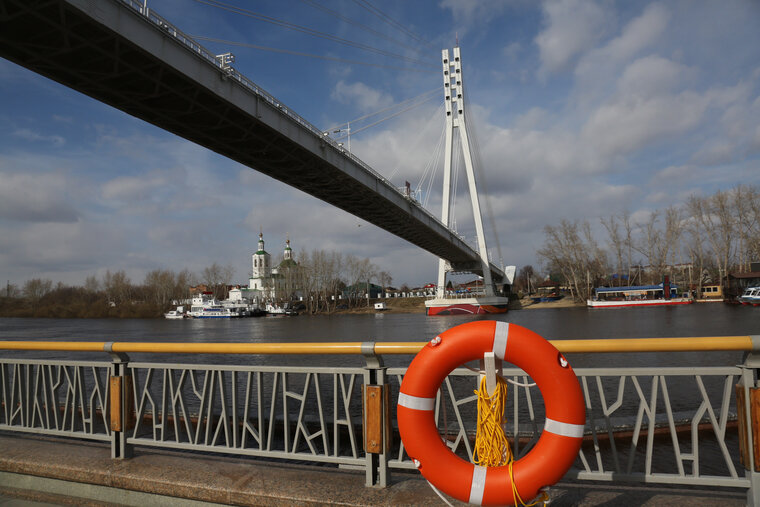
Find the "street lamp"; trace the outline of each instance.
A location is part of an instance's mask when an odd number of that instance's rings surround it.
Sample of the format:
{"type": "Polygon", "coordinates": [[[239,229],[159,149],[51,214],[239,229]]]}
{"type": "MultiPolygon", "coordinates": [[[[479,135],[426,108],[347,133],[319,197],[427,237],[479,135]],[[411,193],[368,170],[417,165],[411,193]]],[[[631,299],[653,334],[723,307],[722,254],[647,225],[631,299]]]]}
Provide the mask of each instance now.
{"type": "Polygon", "coordinates": [[[347,126],[346,129],[337,129],[332,132],[335,133],[339,133],[344,132],[346,133],[347,141],[348,152],[350,153],[351,151],[350,136],[350,130],[351,132],[350,126],[350,122],[347,122],[347,126]]]}

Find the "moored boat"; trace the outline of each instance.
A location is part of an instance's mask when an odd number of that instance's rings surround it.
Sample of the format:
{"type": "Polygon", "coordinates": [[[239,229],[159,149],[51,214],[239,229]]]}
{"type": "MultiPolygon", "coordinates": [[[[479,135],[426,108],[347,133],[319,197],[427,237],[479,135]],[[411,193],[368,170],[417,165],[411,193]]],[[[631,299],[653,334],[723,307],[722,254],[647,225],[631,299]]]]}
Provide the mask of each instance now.
{"type": "Polygon", "coordinates": [[[221,302],[217,300],[209,293],[204,292],[193,296],[191,308],[189,314],[192,318],[202,318],[206,319],[213,318],[234,318],[246,316],[244,309],[234,306],[226,306],[221,302]]]}
{"type": "Polygon", "coordinates": [[[267,315],[276,316],[294,316],[298,315],[298,312],[286,305],[281,307],[281,306],[269,303],[266,306],[265,310],[267,315]]]}
{"type": "Polygon", "coordinates": [[[760,306],[760,286],[755,286],[751,287],[748,287],[744,292],[738,299],[741,304],[745,305],[760,306]]]}
{"type": "Polygon", "coordinates": [[[171,310],[163,315],[167,319],[182,319],[187,318],[187,316],[184,311],[184,307],[182,306],[178,306],[176,310],[171,310]]]}
{"type": "Polygon", "coordinates": [[[679,297],[677,287],[668,283],[658,285],[615,287],[599,287],[595,289],[593,299],[587,300],[587,306],[593,308],[604,308],[646,306],[679,305],[689,304],[694,301],[689,297],[679,297]]]}

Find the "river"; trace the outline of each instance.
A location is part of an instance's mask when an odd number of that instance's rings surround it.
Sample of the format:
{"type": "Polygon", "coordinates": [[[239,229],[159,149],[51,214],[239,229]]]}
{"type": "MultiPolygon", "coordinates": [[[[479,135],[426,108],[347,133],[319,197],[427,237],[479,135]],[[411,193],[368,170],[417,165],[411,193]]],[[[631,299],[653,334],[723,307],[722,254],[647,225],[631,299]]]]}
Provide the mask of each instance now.
{"type": "MultiPolygon", "coordinates": [[[[386,313],[355,315],[278,317],[239,319],[166,320],[162,319],[30,319],[0,318],[0,339],[7,340],[225,342],[416,341],[426,341],[449,328],[473,320],[473,316],[448,316],[428,317],[422,314],[396,314],[386,313]]],[[[506,321],[526,327],[551,340],[582,339],[750,335],[760,333],[760,310],[750,307],[717,303],[705,303],[671,307],[602,309],[570,308],[517,310],[503,315],[482,317],[506,321]]],[[[615,366],[706,365],[738,364],[743,354],[736,352],[712,353],[628,354],[624,355],[596,354],[569,356],[573,367],[615,366]]],[[[260,358],[222,358],[218,356],[183,357],[169,360],[195,363],[298,364],[303,358],[291,356],[260,358]]],[[[314,364],[350,366],[363,364],[360,356],[317,359],[314,364]]],[[[31,353],[34,357],[57,358],[71,357],[71,353],[48,353],[31,353]]],[[[409,357],[390,357],[385,359],[388,365],[409,364],[409,357]]],[[[103,359],[103,354],[78,354],[77,359],[103,359]]],[[[156,360],[158,358],[134,354],[133,360],[156,360]]]]}

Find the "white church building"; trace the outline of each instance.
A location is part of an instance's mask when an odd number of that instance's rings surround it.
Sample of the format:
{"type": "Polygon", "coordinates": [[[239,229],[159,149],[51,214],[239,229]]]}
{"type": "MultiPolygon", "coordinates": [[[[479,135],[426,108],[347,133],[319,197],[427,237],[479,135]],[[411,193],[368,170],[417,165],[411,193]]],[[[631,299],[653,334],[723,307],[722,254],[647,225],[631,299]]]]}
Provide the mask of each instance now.
{"type": "Polygon", "coordinates": [[[293,253],[288,237],[283,254],[283,260],[277,266],[273,266],[271,256],[265,249],[265,244],[263,238],[263,233],[259,233],[258,250],[252,255],[251,274],[247,288],[230,290],[230,299],[244,299],[262,302],[285,298],[289,298],[295,294],[295,286],[294,273],[290,270],[298,265],[293,258],[293,253]]]}

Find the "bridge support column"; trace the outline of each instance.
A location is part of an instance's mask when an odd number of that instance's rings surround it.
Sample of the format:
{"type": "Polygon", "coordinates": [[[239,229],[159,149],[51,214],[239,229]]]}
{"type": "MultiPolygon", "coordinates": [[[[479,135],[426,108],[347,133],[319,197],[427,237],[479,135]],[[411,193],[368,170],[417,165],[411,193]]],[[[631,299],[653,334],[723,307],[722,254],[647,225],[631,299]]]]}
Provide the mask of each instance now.
{"type": "Polygon", "coordinates": [[[116,353],[110,351],[110,343],[105,345],[112,358],[112,363],[109,382],[109,400],[111,443],[111,459],[125,459],[133,457],[133,447],[127,441],[127,432],[134,427],[135,421],[133,392],[131,376],[127,373],[129,359],[127,355],[122,353],[116,353]]]}
{"type": "Polygon", "coordinates": [[[738,417],[741,461],[745,468],[745,475],[750,481],[746,505],[750,507],[760,507],[760,387],[758,383],[760,376],[760,336],[752,336],[753,351],[746,355],[742,367],[743,372],[740,380],[736,387],[737,413],[738,417]]]}
{"type": "Polygon", "coordinates": [[[383,488],[387,486],[390,476],[388,465],[388,459],[390,450],[391,430],[389,395],[390,391],[386,371],[381,357],[376,355],[374,351],[374,342],[363,342],[362,347],[362,352],[366,361],[363,390],[363,436],[366,464],[366,486],[383,488]]]}

